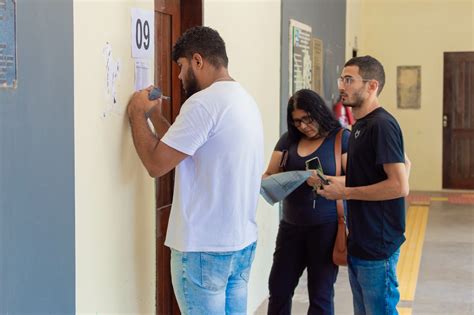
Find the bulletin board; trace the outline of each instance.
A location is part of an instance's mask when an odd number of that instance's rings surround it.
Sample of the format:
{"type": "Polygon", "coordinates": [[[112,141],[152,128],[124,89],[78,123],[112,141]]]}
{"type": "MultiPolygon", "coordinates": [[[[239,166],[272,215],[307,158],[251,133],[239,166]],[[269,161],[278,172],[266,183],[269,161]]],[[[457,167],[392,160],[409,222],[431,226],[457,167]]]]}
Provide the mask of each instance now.
{"type": "Polygon", "coordinates": [[[295,92],[303,88],[312,89],[312,60],[311,33],[312,31],[311,26],[304,24],[295,20],[290,19],[289,36],[289,42],[289,97],[295,92]]]}
{"type": "Polygon", "coordinates": [[[17,71],[16,48],[16,4],[15,0],[0,0],[0,74],[0,88],[16,88],[17,84],[17,71]]]}

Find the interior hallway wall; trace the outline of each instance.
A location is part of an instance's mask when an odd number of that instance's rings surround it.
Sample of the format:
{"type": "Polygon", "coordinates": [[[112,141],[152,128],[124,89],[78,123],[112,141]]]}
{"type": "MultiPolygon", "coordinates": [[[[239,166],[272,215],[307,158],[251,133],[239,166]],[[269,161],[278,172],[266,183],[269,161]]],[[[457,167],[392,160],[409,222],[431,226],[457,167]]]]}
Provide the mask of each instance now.
{"type": "Polygon", "coordinates": [[[281,103],[281,111],[282,115],[280,123],[280,131],[287,131],[286,112],[289,96],[289,20],[293,19],[303,23],[312,27],[312,36],[322,40],[324,53],[323,60],[323,98],[330,107],[337,101],[339,94],[337,86],[337,80],[345,60],[346,4],[346,0],[282,0],[281,39],[281,87],[280,91],[281,103]]]}
{"type": "Polygon", "coordinates": [[[74,142],[73,100],[74,96],[73,67],[73,0],[16,1],[17,75],[18,83],[16,89],[0,88],[0,314],[73,314],[75,306],[74,205],[74,142]]]}
{"type": "Polygon", "coordinates": [[[405,148],[412,162],[412,170],[410,178],[410,189],[415,190],[440,190],[442,186],[442,125],[443,103],[443,52],[458,51],[474,51],[474,0],[455,0],[451,1],[439,0],[428,1],[424,0],[361,0],[360,16],[361,26],[359,55],[371,54],[383,63],[386,73],[386,84],[381,95],[381,103],[398,119],[404,134],[405,148]],[[409,109],[398,109],[396,92],[397,68],[401,65],[421,65],[421,108],[417,110],[409,109]]]}
{"type": "MultiPolygon", "coordinates": [[[[229,60],[229,69],[231,76],[241,83],[257,101],[262,115],[265,135],[265,164],[268,162],[274,146],[279,137],[279,125],[280,115],[279,111],[280,69],[280,14],[281,4],[280,0],[248,0],[244,1],[222,0],[204,0],[204,25],[215,28],[221,35],[225,41],[229,60]]],[[[270,206],[260,197],[257,218],[259,233],[258,245],[249,283],[248,306],[248,313],[251,314],[268,295],[267,281],[271,265],[279,218],[279,211],[278,206],[270,206]]]]}
{"type": "Polygon", "coordinates": [[[358,50],[360,45],[360,30],[362,21],[360,17],[361,1],[363,0],[346,0],[346,27],[345,62],[351,58],[352,58],[353,50],[358,50]]]}
{"type": "Polygon", "coordinates": [[[74,68],[75,168],[76,224],[76,310],[78,314],[126,313],[131,314],[155,313],[155,210],[154,183],[140,162],[133,145],[127,116],[125,111],[128,100],[134,89],[134,64],[131,55],[131,8],[141,8],[153,10],[153,0],[94,1],[86,0],[74,0],[74,68]],[[109,87],[116,91],[115,101],[107,94],[106,49],[108,43],[110,48],[109,66],[112,70],[118,61],[118,72],[115,83],[109,87]]]}

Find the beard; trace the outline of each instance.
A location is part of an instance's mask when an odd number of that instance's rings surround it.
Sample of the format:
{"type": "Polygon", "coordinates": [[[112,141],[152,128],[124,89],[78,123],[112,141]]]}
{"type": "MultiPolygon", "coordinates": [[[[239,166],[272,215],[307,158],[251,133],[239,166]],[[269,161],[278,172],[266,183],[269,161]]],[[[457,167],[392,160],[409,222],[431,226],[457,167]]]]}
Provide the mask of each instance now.
{"type": "Polygon", "coordinates": [[[348,98],[348,96],[346,96],[346,99],[342,101],[342,104],[347,107],[356,108],[361,107],[364,101],[364,99],[362,95],[362,91],[357,91],[352,95],[353,100],[351,102],[348,98]]]}
{"type": "Polygon", "coordinates": [[[200,91],[197,80],[192,69],[193,68],[189,68],[187,72],[186,78],[186,82],[185,86],[183,83],[186,98],[188,98],[197,92],[200,91]]]}

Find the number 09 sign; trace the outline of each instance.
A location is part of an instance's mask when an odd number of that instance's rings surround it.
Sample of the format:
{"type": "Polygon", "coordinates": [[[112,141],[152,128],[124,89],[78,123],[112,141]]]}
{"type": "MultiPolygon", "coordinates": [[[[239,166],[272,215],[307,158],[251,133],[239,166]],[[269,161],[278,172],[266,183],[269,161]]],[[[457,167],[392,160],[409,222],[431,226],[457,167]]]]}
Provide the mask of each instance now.
{"type": "Polygon", "coordinates": [[[154,12],[149,10],[136,9],[132,9],[131,39],[132,51],[132,57],[135,58],[145,59],[153,57],[154,51],[154,12]]]}

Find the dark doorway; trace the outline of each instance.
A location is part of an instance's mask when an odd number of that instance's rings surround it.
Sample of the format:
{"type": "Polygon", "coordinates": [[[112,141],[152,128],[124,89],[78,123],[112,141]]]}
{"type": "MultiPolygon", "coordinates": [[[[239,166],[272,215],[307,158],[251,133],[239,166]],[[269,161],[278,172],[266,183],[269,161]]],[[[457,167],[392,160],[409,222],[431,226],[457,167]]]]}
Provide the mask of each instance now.
{"type": "MultiPolygon", "coordinates": [[[[202,0],[155,0],[155,85],[161,87],[164,95],[171,95],[171,104],[164,102],[163,107],[163,113],[170,122],[174,122],[184,99],[180,81],[178,80],[179,68],[172,62],[171,55],[172,46],[183,32],[191,26],[202,25],[202,0]]],[[[174,179],[174,171],[154,181],[156,185],[156,314],[180,314],[172,289],[170,271],[170,251],[164,244],[172,202],[174,179]]]]}
{"type": "Polygon", "coordinates": [[[474,189],[474,74],[474,52],[448,52],[444,54],[444,86],[443,109],[443,188],[458,189],[474,189]]]}

